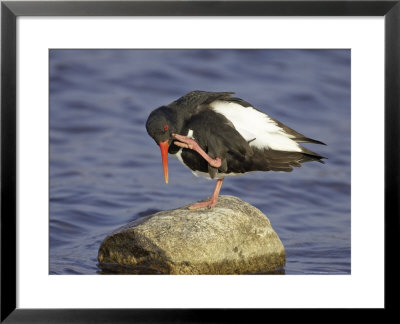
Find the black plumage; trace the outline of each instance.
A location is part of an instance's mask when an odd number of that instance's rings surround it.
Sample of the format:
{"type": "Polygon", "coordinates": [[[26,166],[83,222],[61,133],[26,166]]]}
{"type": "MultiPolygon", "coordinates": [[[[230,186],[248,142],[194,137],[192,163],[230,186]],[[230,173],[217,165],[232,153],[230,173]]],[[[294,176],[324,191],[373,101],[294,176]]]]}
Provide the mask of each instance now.
{"type": "Polygon", "coordinates": [[[169,153],[175,155],[188,167],[193,171],[202,173],[211,178],[222,178],[226,176],[240,174],[253,171],[290,171],[295,167],[300,167],[302,163],[310,161],[323,162],[324,157],[298,144],[302,143],[325,144],[319,141],[309,138],[261,112],[245,101],[239,98],[232,97],[233,92],[216,92],[194,91],[181,97],[167,106],[163,106],[153,111],[147,120],[146,127],[149,134],[163,150],[162,146],[167,147],[169,153]],[[266,130],[257,130],[253,136],[252,123],[260,124],[259,118],[265,118],[266,130]],[[197,151],[187,147],[195,142],[200,147],[197,151]],[[238,117],[254,116],[245,122],[238,117]],[[235,127],[245,125],[246,130],[235,127]],[[175,134],[183,136],[178,141],[175,134]],[[225,107],[224,104],[234,104],[225,107]],[[201,149],[205,154],[200,155],[201,149]],[[216,162],[209,163],[209,159],[216,162]]]}

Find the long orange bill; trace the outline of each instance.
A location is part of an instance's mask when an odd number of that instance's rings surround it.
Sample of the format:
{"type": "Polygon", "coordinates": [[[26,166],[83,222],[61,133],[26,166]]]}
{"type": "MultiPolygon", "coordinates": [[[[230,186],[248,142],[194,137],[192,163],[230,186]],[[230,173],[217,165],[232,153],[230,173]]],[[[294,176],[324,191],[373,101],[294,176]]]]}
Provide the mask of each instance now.
{"type": "Polygon", "coordinates": [[[161,142],[159,144],[161,152],[163,168],[165,183],[169,184],[168,183],[168,140],[161,142]]]}

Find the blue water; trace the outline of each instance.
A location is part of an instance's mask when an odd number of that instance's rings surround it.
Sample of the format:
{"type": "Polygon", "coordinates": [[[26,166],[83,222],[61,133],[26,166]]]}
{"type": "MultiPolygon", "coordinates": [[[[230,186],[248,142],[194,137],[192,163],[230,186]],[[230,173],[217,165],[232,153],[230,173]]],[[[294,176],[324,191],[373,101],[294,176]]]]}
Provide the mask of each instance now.
{"type": "Polygon", "coordinates": [[[145,131],[145,123],[150,112],[192,90],[231,91],[256,107],[306,136],[325,142],[328,146],[304,145],[327,157],[326,164],[311,162],[289,173],[259,172],[224,180],[221,195],[234,195],[255,206],[265,213],[284,244],[288,256],[284,274],[349,274],[351,270],[350,217],[350,50],[50,50],[50,249],[49,272],[53,274],[100,274],[97,264],[97,253],[101,242],[110,232],[142,215],[165,209],[173,209],[210,196],[215,182],[196,177],[175,159],[169,158],[169,185],[164,184],[159,149],[145,131]]]}

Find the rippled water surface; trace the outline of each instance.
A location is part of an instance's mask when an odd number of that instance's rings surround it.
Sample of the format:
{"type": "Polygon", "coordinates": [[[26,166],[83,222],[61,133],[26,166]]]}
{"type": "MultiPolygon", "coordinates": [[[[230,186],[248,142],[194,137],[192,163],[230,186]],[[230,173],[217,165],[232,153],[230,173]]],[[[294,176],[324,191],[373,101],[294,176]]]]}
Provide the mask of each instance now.
{"type": "Polygon", "coordinates": [[[285,247],[287,255],[286,274],[349,274],[351,270],[350,253],[350,50],[50,50],[50,274],[98,274],[97,254],[100,243],[111,231],[139,217],[159,210],[175,208],[209,196],[214,186],[214,182],[196,177],[175,159],[170,159],[169,184],[164,184],[159,149],[145,131],[145,122],[150,112],[192,90],[231,91],[266,113],[307,136],[325,142],[328,146],[304,145],[327,157],[326,164],[308,163],[290,173],[257,172],[238,177],[229,177],[224,182],[221,194],[234,195],[262,210],[267,215],[285,247]]]}

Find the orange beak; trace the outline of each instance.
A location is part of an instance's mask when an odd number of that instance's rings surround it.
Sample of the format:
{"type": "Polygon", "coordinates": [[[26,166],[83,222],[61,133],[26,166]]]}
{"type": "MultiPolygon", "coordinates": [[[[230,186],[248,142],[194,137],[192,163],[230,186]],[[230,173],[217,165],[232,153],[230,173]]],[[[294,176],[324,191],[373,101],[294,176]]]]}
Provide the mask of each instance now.
{"type": "Polygon", "coordinates": [[[168,183],[168,140],[161,142],[159,144],[161,152],[163,168],[165,183],[169,184],[168,183]]]}

